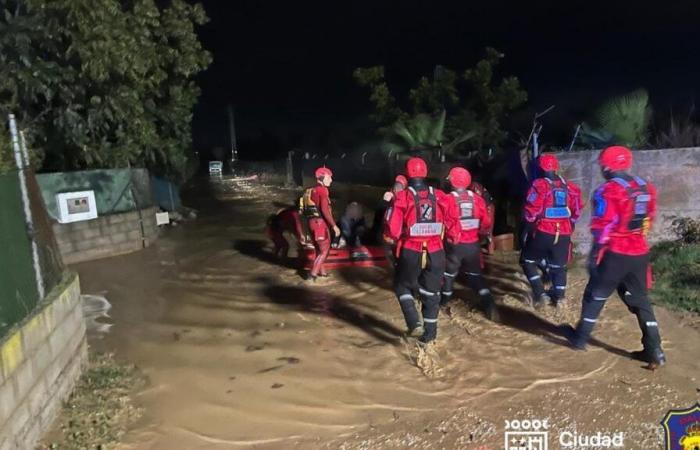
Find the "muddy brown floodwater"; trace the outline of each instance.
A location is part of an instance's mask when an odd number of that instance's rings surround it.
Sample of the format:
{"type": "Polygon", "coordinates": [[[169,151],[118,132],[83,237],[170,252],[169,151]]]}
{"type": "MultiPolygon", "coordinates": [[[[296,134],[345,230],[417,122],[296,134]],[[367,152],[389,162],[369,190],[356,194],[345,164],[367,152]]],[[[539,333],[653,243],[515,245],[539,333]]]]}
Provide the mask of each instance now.
{"type": "Polygon", "coordinates": [[[127,433],[122,449],[328,448],[367,449],[396,448],[503,449],[505,420],[548,420],[550,448],[559,448],[558,434],[566,430],[583,434],[624,431],[625,449],[659,449],[663,438],[659,422],[670,408],[687,408],[697,401],[700,388],[699,334],[692,320],[657,309],[669,365],[653,373],[627,357],[626,351],[637,349],[640,340],[635,319],[616,298],[609,301],[598,325],[597,342],[586,352],[574,352],[565,346],[556,324],[576,321],[584,278],[574,272],[566,308],[536,313],[522,305],[523,277],[507,255],[490,260],[489,278],[503,305],[504,324],[488,323],[472,304],[473,296],[464,289],[449,311],[441,314],[438,343],[425,351],[402,338],[403,321],[391,288],[391,270],[382,267],[335,272],[330,280],[316,286],[302,283],[295,269],[272,261],[261,231],[266,216],[276,208],[274,202],[289,202],[295,193],[268,188],[254,192],[224,179],[196,192],[200,216],[197,220],[163,232],[157,244],[139,253],[77,265],[84,293],[103,296],[111,303],[111,327],[106,335],[91,338],[92,345],[138,365],[149,378],[149,386],[137,395],[136,402],[145,409],[144,417],[127,433]]]}

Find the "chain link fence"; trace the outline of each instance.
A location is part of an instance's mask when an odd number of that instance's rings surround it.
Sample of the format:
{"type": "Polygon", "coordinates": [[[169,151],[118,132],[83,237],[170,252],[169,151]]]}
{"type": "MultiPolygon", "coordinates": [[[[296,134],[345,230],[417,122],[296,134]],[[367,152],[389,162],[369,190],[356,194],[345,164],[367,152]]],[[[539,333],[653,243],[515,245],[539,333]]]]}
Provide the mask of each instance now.
{"type": "Polygon", "coordinates": [[[36,178],[29,164],[28,153],[21,135],[18,131],[12,114],[9,118],[9,134],[3,126],[2,141],[0,145],[1,159],[6,162],[0,168],[0,249],[0,331],[0,337],[4,336],[10,328],[32,313],[48,292],[58,285],[63,278],[64,268],[52,228],[36,178]]]}

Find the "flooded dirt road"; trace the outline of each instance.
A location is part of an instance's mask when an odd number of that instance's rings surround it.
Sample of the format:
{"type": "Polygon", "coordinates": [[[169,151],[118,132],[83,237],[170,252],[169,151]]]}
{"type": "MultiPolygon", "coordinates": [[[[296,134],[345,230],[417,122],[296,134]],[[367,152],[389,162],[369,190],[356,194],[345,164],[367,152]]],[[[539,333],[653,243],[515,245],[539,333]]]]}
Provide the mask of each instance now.
{"type": "Polygon", "coordinates": [[[272,202],[290,202],[294,192],[267,189],[264,196],[229,187],[225,181],[199,196],[200,217],[195,221],[165,231],[156,245],[139,253],[77,265],[84,293],[103,296],[111,303],[111,327],[102,339],[92,338],[92,345],[138,365],[149,378],[149,386],[137,395],[136,402],[145,409],[144,417],[126,436],[123,449],[323,448],[503,448],[504,419],[549,419],[550,448],[559,448],[556,437],[563,429],[585,433],[625,431],[625,449],[659,448],[661,436],[659,422],[669,408],[688,407],[699,399],[699,332],[689,321],[659,309],[658,315],[670,364],[663,371],[649,372],[625,354],[640,345],[636,321],[617,299],[611,299],[599,322],[598,343],[582,354],[567,348],[555,325],[577,320],[583,277],[574,275],[567,308],[536,313],[522,305],[523,277],[506,258],[493,258],[489,277],[504,306],[504,324],[494,325],[469,305],[473,297],[466,289],[457,294],[469,304],[458,302],[440,317],[438,344],[424,351],[402,338],[404,324],[391,288],[391,270],[382,267],[335,272],[330,280],[313,286],[302,282],[295,269],[272,261],[262,233],[265,217],[276,209],[272,202]]]}

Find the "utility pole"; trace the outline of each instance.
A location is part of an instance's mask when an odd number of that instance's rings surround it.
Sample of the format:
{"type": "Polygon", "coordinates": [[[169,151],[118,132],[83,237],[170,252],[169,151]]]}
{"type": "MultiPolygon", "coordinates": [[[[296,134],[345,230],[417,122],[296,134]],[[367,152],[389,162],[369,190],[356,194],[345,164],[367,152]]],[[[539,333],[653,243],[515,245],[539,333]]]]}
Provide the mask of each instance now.
{"type": "Polygon", "coordinates": [[[232,105],[228,103],[227,110],[229,126],[230,141],[231,151],[231,161],[232,165],[238,159],[237,154],[237,145],[235,128],[234,115],[234,109],[232,105]]]}

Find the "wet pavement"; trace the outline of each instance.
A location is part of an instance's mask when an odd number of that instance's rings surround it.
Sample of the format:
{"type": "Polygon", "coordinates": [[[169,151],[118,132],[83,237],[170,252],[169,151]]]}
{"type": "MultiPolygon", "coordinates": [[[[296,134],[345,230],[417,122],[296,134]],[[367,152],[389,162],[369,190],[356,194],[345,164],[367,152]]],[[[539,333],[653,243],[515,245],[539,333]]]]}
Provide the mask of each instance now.
{"type": "Polygon", "coordinates": [[[138,253],[77,265],[84,293],[92,296],[98,311],[102,296],[112,305],[107,318],[96,319],[113,325],[91,335],[91,345],[140,366],[150,383],[136,398],[146,413],[127,435],[122,447],[140,449],[307,448],[503,448],[504,419],[550,418],[555,430],[574,428],[592,431],[602,426],[623,431],[642,448],[648,443],[659,444],[658,423],[670,407],[688,407],[698,399],[698,331],[677,316],[661,310],[659,316],[670,366],[654,373],[641,369],[641,363],[628,359],[626,351],[637,349],[639,338],[635,320],[618,301],[610,300],[599,324],[598,342],[587,353],[575,352],[567,348],[556,325],[576,321],[583,278],[573,276],[568,307],[536,313],[523,305],[523,278],[509,257],[492,259],[489,279],[503,304],[503,324],[496,325],[483,318],[468,290],[458,291],[459,301],[441,315],[438,343],[425,350],[402,337],[403,321],[391,288],[391,270],[383,267],[337,271],[330,280],[317,284],[303,283],[296,269],[273,259],[262,232],[266,216],[293,199],[294,192],[265,187],[263,195],[223,180],[196,193],[199,219],[165,230],[155,245],[138,253]]]}

